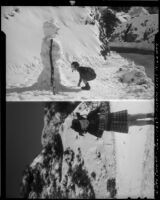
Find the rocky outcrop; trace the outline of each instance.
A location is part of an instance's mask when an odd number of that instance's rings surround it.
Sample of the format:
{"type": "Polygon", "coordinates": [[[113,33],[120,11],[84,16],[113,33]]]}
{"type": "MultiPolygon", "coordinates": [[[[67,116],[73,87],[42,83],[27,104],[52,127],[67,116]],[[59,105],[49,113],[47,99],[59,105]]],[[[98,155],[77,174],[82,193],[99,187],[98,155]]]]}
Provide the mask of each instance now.
{"type": "Polygon", "coordinates": [[[22,181],[21,191],[21,195],[25,198],[49,198],[53,199],[62,198],[95,198],[95,194],[89,177],[88,172],[85,168],[83,157],[79,148],[76,154],[72,149],[68,148],[63,152],[63,146],[61,138],[59,134],[54,135],[54,144],[48,144],[42,151],[38,158],[24,171],[24,175],[22,181]],[[62,168],[63,165],[63,170],[62,168]]]}
{"type": "Polygon", "coordinates": [[[115,74],[115,76],[121,84],[123,84],[124,88],[125,86],[127,90],[127,93],[135,92],[138,96],[139,95],[146,92],[146,90],[150,90],[150,92],[152,95],[154,91],[152,90],[153,86],[154,86],[151,78],[147,77],[146,73],[145,72],[145,68],[142,66],[136,66],[136,68],[134,63],[130,63],[130,65],[124,65],[120,68],[119,69],[115,74]]]}
{"type": "Polygon", "coordinates": [[[128,13],[121,13],[121,15],[119,15],[119,18],[124,19],[124,21],[121,21],[117,27],[115,27],[115,29],[112,35],[112,41],[128,42],[129,43],[133,42],[140,43],[144,42],[151,45],[154,44],[154,39],[155,35],[158,31],[158,14],[150,14],[145,8],[141,7],[131,7],[128,13]],[[126,16],[127,14],[127,18],[126,16]]]}
{"type": "Polygon", "coordinates": [[[126,7],[124,8],[120,7],[116,8],[112,7],[107,7],[103,9],[100,9],[100,16],[99,20],[100,30],[100,38],[99,38],[102,43],[102,47],[101,45],[102,50],[101,52],[102,56],[107,55],[107,48],[105,42],[106,39],[110,41],[110,46],[113,47],[117,46],[122,47],[127,47],[146,49],[153,49],[154,47],[155,34],[158,32],[158,13],[157,8],[150,9],[152,8],[148,7],[126,7]],[[106,46],[106,50],[105,52],[105,48],[106,46]],[[138,48],[137,46],[138,43],[138,48]]]}

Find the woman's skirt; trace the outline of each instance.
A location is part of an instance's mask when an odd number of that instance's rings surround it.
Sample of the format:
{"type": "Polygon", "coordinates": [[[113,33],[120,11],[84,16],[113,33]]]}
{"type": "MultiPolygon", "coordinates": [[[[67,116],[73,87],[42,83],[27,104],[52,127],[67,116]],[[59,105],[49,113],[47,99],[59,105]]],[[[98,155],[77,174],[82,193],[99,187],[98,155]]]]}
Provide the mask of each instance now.
{"type": "Polygon", "coordinates": [[[102,129],[108,131],[118,132],[123,133],[128,133],[128,114],[127,110],[122,110],[124,111],[120,111],[111,113],[107,113],[104,115],[100,115],[99,127],[100,131],[102,129]]]}

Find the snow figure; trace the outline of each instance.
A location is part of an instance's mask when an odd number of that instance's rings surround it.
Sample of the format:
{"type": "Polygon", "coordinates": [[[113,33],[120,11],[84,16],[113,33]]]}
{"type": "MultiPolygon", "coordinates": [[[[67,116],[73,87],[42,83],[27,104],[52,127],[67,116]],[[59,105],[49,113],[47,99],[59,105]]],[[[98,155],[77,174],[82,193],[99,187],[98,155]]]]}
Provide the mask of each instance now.
{"type": "Polygon", "coordinates": [[[44,36],[41,46],[41,56],[43,67],[44,67],[42,72],[38,79],[38,83],[42,89],[47,89],[47,90],[51,88],[54,94],[58,91],[58,74],[57,61],[60,59],[61,55],[60,46],[59,42],[55,39],[58,33],[59,29],[59,28],[54,20],[52,18],[52,20],[44,22],[43,26],[44,36]],[[56,76],[56,81],[55,79],[56,76]]]}

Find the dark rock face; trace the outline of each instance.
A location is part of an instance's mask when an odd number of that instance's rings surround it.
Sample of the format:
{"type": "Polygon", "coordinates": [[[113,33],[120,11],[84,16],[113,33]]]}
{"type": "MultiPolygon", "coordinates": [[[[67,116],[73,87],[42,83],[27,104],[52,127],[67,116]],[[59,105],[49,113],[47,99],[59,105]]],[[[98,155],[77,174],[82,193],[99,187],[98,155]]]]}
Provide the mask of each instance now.
{"type": "MultiPolygon", "coordinates": [[[[148,50],[149,48],[153,49],[153,47],[155,35],[158,31],[158,7],[121,7],[115,8],[117,7],[107,7],[104,9],[100,9],[101,17],[100,16],[99,21],[100,33],[99,38],[102,43],[101,48],[101,54],[106,60],[106,57],[109,53],[110,49],[109,47],[109,43],[110,41],[110,46],[113,46],[112,42],[117,44],[122,42],[127,43],[135,43],[139,44],[143,43],[151,45],[152,46],[146,46],[148,50]],[[123,20],[116,15],[121,12],[122,12],[124,13],[123,20]]],[[[119,44],[121,48],[122,44],[121,45],[119,44]]]]}
{"type": "Polygon", "coordinates": [[[30,166],[24,171],[24,175],[22,180],[21,193],[23,197],[28,198],[47,198],[52,196],[59,196],[59,188],[58,186],[61,180],[62,170],[63,149],[63,147],[60,135],[56,134],[53,138],[54,138],[54,142],[51,144],[46,145],[46,147],[44,148],[39,156],[40,160],[39,158],[34,164],[30,166]]]}

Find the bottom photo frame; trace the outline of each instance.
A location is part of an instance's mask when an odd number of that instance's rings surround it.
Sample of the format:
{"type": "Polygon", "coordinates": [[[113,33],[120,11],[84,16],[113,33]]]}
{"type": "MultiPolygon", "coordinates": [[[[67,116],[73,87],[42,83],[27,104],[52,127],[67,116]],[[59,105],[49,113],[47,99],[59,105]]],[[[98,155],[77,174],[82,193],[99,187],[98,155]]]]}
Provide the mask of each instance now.
{"type": "Polygon", "coordinates": [[[132,101],[134,100],[116,100],[112,101],[59,102],[6,102],[6,197],[11,198],[19,197],[28,198],[131,198],[154,198],[155,182],[154,178],[155,156],[154,147],[155,149],[154,108],[154,101],[150,100],[132,101]]]}

